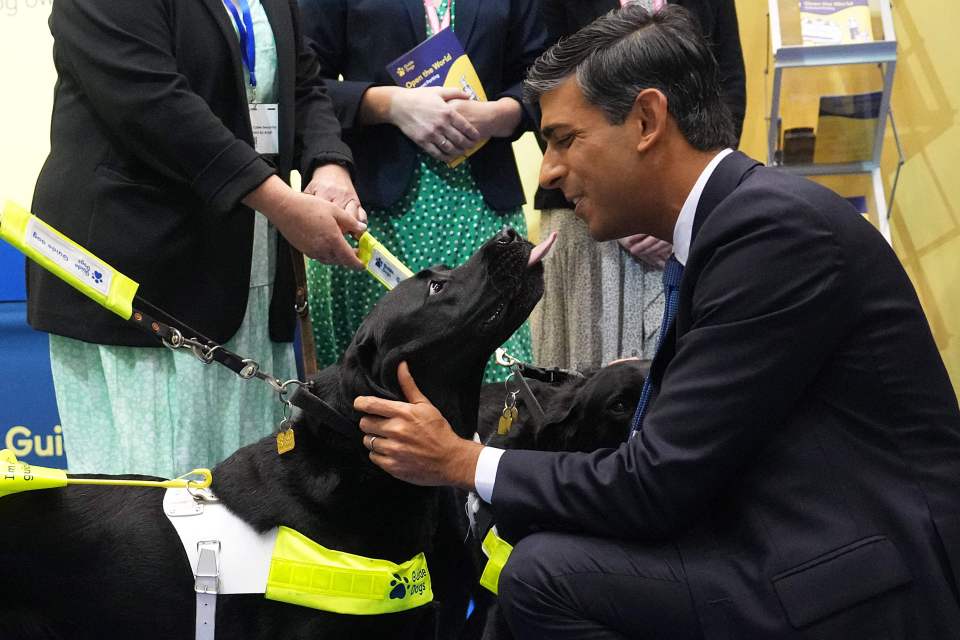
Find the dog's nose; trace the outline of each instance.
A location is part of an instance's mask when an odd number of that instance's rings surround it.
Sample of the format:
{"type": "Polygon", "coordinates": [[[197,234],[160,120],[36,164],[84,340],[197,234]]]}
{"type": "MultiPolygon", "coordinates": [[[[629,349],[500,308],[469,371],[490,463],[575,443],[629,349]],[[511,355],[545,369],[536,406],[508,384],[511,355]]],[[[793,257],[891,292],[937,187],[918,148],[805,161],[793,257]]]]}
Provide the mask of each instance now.
{"type": "Polygon", "coordinates": [[[519,234],[511,227],[504,226],[497,235],[496,238],[497,243],[502,244],[509,244],[516,241],[519,237],[519,234]]]}

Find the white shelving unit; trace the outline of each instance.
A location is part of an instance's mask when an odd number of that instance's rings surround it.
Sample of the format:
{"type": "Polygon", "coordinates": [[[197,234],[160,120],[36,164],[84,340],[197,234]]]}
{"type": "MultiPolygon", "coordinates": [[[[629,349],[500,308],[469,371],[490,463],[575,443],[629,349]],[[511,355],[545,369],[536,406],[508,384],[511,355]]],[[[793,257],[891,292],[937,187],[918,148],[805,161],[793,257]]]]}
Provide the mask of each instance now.
{"type": "MultiPolygon", "coordinates": [[[[856,174],[868,174],[871,179],[872,192],[879,230],[890,242],[889,209],[892,204],[903,156],[890,107],[890,99],[897,59],[897,44],[889,0],[870,0],[873,34],[873,41],[827,45],[803,45],[800,32],[799,0],[768,0],[769,14],[771,68],[773,73],[768,126],[768,151],[767,164],[778,169],[808,176],[856,174]],[[785,90],[785,77],[802,69],[822,68],[827,70],[855,65],[874,65],[878,68],[877,91],[882,91],[871,157],[860,161],[840,164],[781,164],[777,152],[780,146],[782,104],[791,102],[790,89],[785,90]],[[887,122],[891,125],[899,159],[889,198],[885,194],[880,165],[887,122]]],[[[802,123],[808,127],[815,123],[802,123]]]]}

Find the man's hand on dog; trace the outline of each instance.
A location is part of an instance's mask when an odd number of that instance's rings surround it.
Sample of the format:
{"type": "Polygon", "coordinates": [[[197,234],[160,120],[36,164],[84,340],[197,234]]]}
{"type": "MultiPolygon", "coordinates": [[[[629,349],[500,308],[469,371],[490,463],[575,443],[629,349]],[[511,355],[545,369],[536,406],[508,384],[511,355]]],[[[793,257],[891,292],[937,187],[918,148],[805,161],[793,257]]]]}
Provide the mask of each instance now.
{"type": "Polygon", "coordinates": [[[426,486],[450,485],[469,490],[473,490],[476,465],[482,445],[456,435],[447,421],[418,388],[406,363],[402,362],[398,369],[398,381],[407,402],[394,401],[361,395],[355,399],[354,408],[365,415],[360,422],[364,446],[370,450],[370,460],[395,477],[414,484],[426,486]]]}

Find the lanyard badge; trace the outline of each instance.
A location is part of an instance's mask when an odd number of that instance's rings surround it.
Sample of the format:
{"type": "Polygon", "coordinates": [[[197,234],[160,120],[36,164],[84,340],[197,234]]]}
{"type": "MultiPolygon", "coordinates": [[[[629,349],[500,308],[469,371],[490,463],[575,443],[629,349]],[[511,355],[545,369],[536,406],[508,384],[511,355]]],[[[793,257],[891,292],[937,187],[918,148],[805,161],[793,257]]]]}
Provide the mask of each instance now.
{"type": "Polygon", "coordinates": [[[236,0],[239,5],[242,16],[232,0],[223,0],[233,19],[239,35],[240,41],[241,57],[248,71],[250,84],[254,89],[257,85],[255,69],[256,55],[255,39],[252,16],[248,0],[236,0]]]}

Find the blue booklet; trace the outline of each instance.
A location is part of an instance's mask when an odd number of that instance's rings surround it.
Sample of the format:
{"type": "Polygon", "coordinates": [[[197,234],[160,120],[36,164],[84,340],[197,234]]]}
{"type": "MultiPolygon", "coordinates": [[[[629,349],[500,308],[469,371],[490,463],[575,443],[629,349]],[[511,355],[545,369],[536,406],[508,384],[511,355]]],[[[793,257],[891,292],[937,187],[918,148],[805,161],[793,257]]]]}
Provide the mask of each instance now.
{"type": "MultiPolygon", "coordinates": [[[[387,70],[398,86],[409,88],[434,87],[450,87],[462,90],[473,99],[486,101],[486,94],[474,67],[453,30],[447,27],[391,62],[387,66],[387,70]]],[[[486,143],[484,139],[464,155],[450,162],[449,166],[454,167],[481,148],[486,143]]]]}

